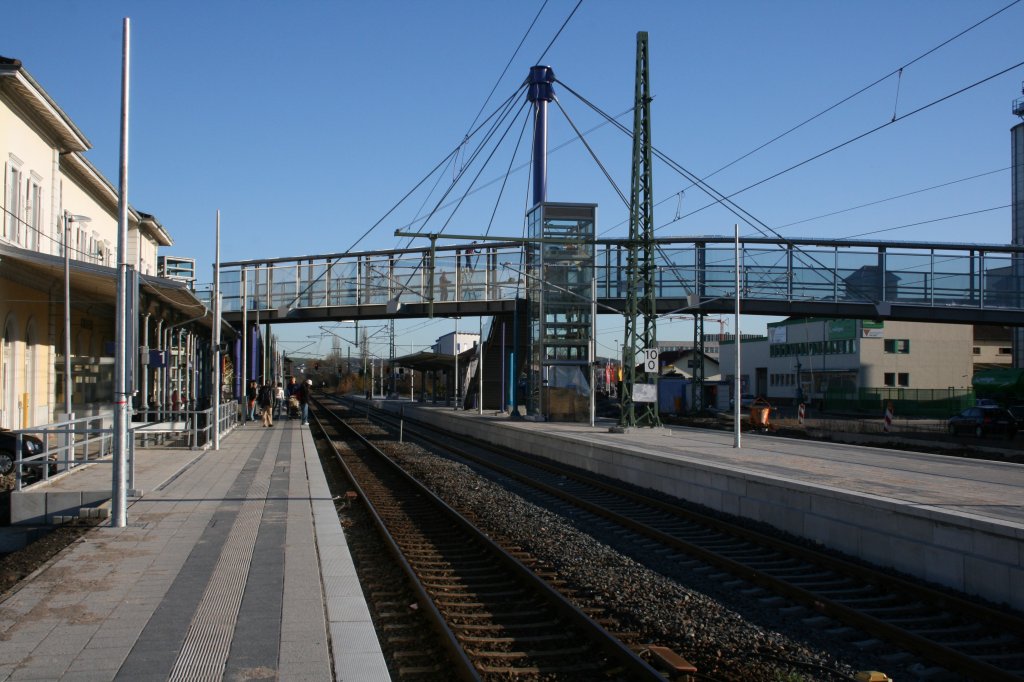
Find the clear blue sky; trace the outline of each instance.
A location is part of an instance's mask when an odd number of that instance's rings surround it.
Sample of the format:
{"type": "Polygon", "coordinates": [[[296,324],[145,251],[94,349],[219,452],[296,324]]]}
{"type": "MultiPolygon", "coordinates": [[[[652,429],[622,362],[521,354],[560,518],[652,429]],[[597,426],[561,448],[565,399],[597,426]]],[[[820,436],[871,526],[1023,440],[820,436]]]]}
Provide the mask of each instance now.
{"type": "MultiPolygon", "coordinates": [[[[0,55],[19,59],[95,145],[87,157],[117,184],[121,18],[132,19],[132,72],[129,200],[136,208],[157,215],[177,243],[167,252],[199,259],[202,279],[209,279],[215,210],[222,210],[224,260],[344,251],[461,141],[543,1],[313,2],[140,2],[45,0],[7,4],[0,27],[0,55]]],[[[632,105],[636,31],[650,32],[654,144],[697,175],[706,175],[910,61],[1006,5],[1011,0],[912,0],[724,2],[585,0],[544,58],[562,80],[610,114],[620,114],[632,105]]],[[[787,236],[845,237],[882,229],[876,238],[1007,243],[1010,238],[1009,208],[1010,195],[1009,154],[1010,102],[1021,95],[1021,67],[734,198],[738,204],[787,236]],[[983,177],[791,227],[789,223],[984,173],[983,177]],[[893,230],[900,225],[978,211],[974,216],[893,230]]],[[[710,179],[726,195],[792,165],[1024,60],[1022,2],[904,70],[898,88],[896,76],[710,179]]],[[[549,200],[600,203],[599,234],[624,237],[626,209],[578,142],[554,153],[549,160],[549,200]]],[[[675,220],[708,202],[689,184],[662,165],[654,176],[658,235],[731,234],[735,217],[718,207],[675,220]]],[[[486,113],[512,94],[577,2],[550,0],[486,107],[486,113]]],[[[629,139],[605,126],[587,138],[624,192],[629,187],[629,139]]],[[[450,233],[482,233],[496,204],[497,183],[469,198],[451,222],[450,233]]],[[[526,171],[512,177],[491,234],[520,235],[528,182],[526,171]]],[[[398,247],[393,231],[437,200],[420,193],[359,244],[361,249],[398,247]]],[[[555,89],[579,129],[591,129],[599,120],[568,92],[555,89]]],[[[434,322],[403,335],[419,346],[450,330],[450,323],[434,322]]],[[[481,183],[501,177],[510,161],[511,145],[506,144],[481,175],[481,183]]],[[[602,315],[601,353],[611,354],[622,322],[602,315]]],[[[573,137],[565,118],[552,111],[551,147],[573,137]]],[[[661,323],[661,339],[689,338],[688,324],[661,323]]],[[[316,328],[279,328],[281,338],[298,341],[316,328]]],[[[743,331],[763,329],[764,320],[747,319],[743,331]]],[[[307,350],[329,351],[331,338],[307,350]]]]}

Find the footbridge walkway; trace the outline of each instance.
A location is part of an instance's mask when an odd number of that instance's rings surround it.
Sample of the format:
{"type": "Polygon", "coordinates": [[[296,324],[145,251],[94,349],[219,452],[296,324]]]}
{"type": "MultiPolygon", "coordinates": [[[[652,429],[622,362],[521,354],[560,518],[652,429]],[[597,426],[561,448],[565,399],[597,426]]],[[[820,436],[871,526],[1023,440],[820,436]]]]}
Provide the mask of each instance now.
{"type": "MultiPolygon", "coordinates": [[[[447,316],[479,316],[511,311],[525,294],[529,271],[547,283],[592,277],[590,272],[554,273],[542,263],[550,250],[593,249],[599,314],[623,310],[628,289],[628,241],[615,239],[583,243],[544,241],[542,248],[526,249],[522,240],[482,239],[478,242],[438,246],[435,235],[429,246],[397,250],[338,253],[230,262],[221,264],[221,287],[224,319],[241,323],[243,313],[265,323],[447,316]],[[526,263],[530,251],[540,263],[526,263]]],[[[1024,318],[1024,246],[911,242],[752,238],[739,240],[741,310],[748,314],[897,319],[901,320],[1016,325],[1024,318]]],[[[734,306],[736,263],[734,237],[695,236],[659,239],[651,256],[655,270],[658,314],[730,313],[734,306]]]]}

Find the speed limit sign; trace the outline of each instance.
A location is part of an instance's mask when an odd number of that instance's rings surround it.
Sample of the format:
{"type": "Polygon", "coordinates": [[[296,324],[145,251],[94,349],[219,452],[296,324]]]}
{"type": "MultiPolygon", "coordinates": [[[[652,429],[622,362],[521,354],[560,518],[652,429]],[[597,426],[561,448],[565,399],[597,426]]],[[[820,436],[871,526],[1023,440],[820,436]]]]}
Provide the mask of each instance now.
{"type": "Polygon", "coordinates": [[[654,374],[658,372],[658,360],[659,352],[657,348],[651,349],[642,349],[644,370],[647,374],[654,374]]]}

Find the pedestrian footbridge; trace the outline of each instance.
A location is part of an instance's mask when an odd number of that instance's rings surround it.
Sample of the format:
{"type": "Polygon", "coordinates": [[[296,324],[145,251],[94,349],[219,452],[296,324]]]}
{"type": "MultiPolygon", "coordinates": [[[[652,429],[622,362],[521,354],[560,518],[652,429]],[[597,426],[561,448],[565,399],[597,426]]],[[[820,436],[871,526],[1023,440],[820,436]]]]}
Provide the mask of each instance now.
{"type": "MultiPolygon", "coordinates": [[[[839,240],[741,238],[738,250],[741,308],[746,314],[808,316],[1019,325],[1024,311],[1024,246],[839,240]]],[[[590,248],[565,242],[544,242],[542,249],[527,249],[522,240],[488,239],[480,242],[379,251],[339,253],[230,262],[220,265],[223,317],[232,322],[286,322],[489,315],[512,311],[526,293],[528,272],[545,272],[543,264],[527,263],[527,253],[542,254],[548,249],[590,248]]],[[[732,312],[736,290],[737,250],[732,237],[693,236],[659,239],[649,256],[655,270],[655,295],[659,315],[732,312]]],[[[627,273],[629,250],[626,239],[595,240],[593,273],[576,273],[576,277],[594,277],[600,314],[624,310],[630,283],[627,273]]],[[[544,275],[546,285],[564,278],[544,275]]]]}

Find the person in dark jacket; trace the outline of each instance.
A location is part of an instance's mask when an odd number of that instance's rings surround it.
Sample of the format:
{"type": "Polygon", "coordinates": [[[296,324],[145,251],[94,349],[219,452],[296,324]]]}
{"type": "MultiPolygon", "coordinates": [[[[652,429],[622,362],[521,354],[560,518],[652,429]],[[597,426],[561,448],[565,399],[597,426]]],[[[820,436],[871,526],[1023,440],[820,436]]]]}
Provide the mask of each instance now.
{"type": "Polygon", "coordinates": [[[298,410],[297,406],[298,402],[297,393],[300,387],[294,376],[290,376],[287,384],[285,388],[285,393],[287,404],[286,412],[288,419],[294,419],[298,414],[298,410]],[[294,402],[291,400],[294,396],[294,402]]]}
{"type": "Polygon", "coordinates": [[[273,427],[273,411],[274,389],[272,383],[268,382],[261,387],[258,396],[258,400],[262,415],[264,427],[273,427]]]}
{"type": "Polygon", "coordinates": [[[312,381],[307,379],[299,388],[296,394],[300,403],[301,417],[301,424],[304,425],[308,424],[308,405],[312,388],[312,381]]]}
{"type": "Polygon", "coordinates": [[[258,389],[258,385],[256,381],[250,381],[246,393],[247,404],[246,414],[247,420],[254,421],[256,418],[255,412],[257,405],[258,389]]]}

